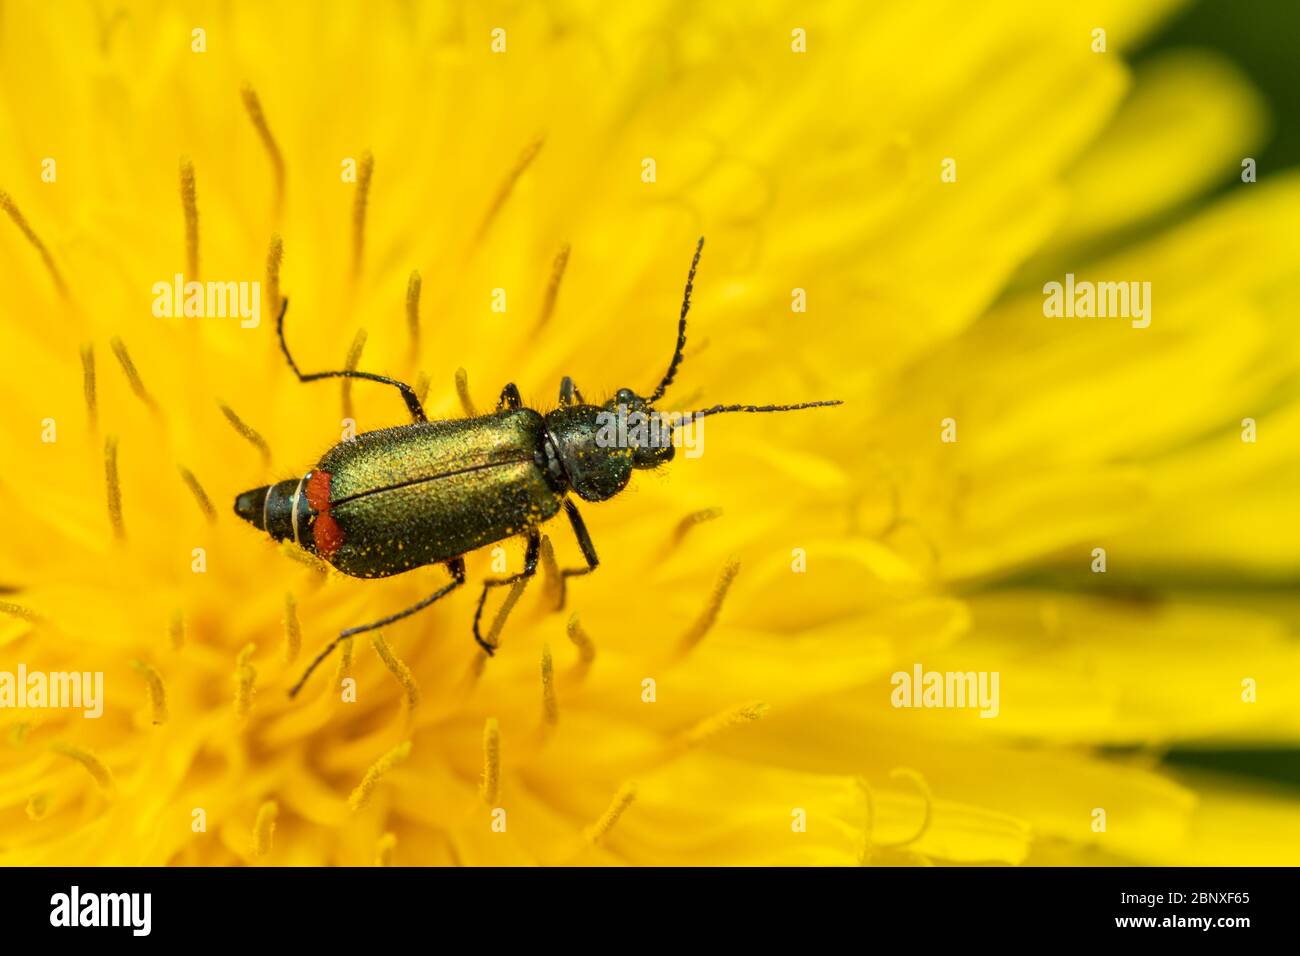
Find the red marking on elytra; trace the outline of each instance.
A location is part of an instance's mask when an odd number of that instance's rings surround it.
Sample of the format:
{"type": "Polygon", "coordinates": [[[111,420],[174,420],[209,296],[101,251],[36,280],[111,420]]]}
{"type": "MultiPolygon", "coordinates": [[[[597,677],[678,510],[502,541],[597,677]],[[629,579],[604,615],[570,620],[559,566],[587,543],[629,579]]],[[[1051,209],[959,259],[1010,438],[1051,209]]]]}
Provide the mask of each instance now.
{"type": "Polygon", "coordinates": [[[318,514],[313,525],[313,537],[316,550],[319,555],[327,560],[331,559],[343,542],[344,535],[337,522],[327,510],[318,514]]]}
{"type": "Polygon", "coordinates": [[[331,473],[318,470],[312,472],[306,483],[306,495],[309,506],[317,513],[312,530],[316,553],[329,561],[343,543],[344,535],[335,518],[330,514],[331,500],[331,473]]]}
{"type": "Polygon", "coordinates": [[[312,472],[306,484],[306,494],[308,503],[312,509],[320,513],[328,512],[330,508],[331,482],[332,477],[330,473],[318,470],[312,472]]]}

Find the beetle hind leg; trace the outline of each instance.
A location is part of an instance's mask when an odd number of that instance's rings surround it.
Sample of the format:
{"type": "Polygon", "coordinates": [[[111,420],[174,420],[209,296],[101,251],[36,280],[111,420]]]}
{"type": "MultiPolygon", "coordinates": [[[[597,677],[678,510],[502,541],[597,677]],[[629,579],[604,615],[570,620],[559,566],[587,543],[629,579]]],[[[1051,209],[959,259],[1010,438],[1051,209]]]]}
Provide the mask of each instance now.
{"type": "Polygon", "coordinates": [[[284,320],[288,304],[288,297],[282,297],[281,307],[277,319],[277,335],[281,349],[291,369],[300,381],[304,383],[329,378],[343,378],[360,379],[393,386],[398,389],[414,422],[425,422],[427,418],[417,394],[409,384],[381,375],[353,370],[326,371],[313,373],[303,373],[292,356],[287,345],[284,334],[284,320]]]}
{"type": "Polygon", "coordinates": [[[506,586],[531,577],[536,573],[540,552],[540,532],[534,528],[527,532],[524,568],[521,572],[501,578],[485,580],[480,596],[473,621],[473,633],[475,640],[488,656],[493,656],[496,648],[484,639],[480,630],[480,623],[487,595],[490,588],[506,586]]]}
{"type": "Polygon", "coordinates": [[[307,668],[296,684],[288,691],[291,699],[298,694],[316,668],[332,653],[340,642],[355,635],[380,628],[410,616],[431,605],[463,584],[466,580],[464,558],[456,558],[447,562],[446,566],[453,580],[426,598],[408,608],[370,623],[345,629],[320,652],[307,668]]]}

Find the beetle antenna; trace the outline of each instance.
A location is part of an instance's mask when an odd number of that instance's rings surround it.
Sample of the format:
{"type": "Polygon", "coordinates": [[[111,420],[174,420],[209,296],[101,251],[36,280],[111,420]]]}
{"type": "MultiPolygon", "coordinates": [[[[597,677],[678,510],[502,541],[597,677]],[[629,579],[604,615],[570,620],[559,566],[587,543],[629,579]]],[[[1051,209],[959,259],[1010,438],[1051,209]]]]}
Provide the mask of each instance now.
{"type": "Polygon", "coordinates": [[[661,398],[673,381],[677,370],[683,358],[683,352],[686,341],[686,325],[694,279],[704,243],[704,237],[700,237],[688,274],[679,321],[677,341],[674,353],[668,368],[662,380],[646,402],[652,405],[661,398]]]}
{"type": "Polygon", "coordinates": [[[710,408],[688,413],[687,417],[701,418],[710,415],[735,412],[758,413],[791,411],[819,407],[837,406],[843,404],[843,400],[824,400],[795,404],[758,406],[754,405],[717,405],[710,408]]]}

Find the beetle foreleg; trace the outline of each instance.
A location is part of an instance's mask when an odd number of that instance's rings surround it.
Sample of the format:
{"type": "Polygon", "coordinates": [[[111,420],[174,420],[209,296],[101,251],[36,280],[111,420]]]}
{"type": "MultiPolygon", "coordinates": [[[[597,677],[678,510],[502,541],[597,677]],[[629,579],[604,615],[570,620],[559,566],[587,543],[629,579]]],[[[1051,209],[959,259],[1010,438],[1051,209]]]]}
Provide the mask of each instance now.
{"type": "Polygon", "coordinates": [[[329,371],[305,374],[300,371],[288,348],[283,331],[284,318],[288,303],[288,298],[284,296],[277,322],[277,333],[282,351],[291,369],[302,383],[333,377],[363,379],[393,386],[398,389],[414,421],[423,423],[427,419],[417,394],[410,385],[391,378],[375,374],[351,370],[329,371]]]}
{"type": "Polygon", "coordinates": [[[458,557],[447,562],[446,566],[453,580],[426,598],[404,610],[367,624],[345,629],[320,652],[307,668],[299,680],[289,692],[291,698],[295,697],[315,670],[334,650],[341,641],[357,634],[383,627],[412,615],[429,606],[463,584],[465,580],[465,566],[463,558],[458,557]]]}
{"type": "Polygon", "coordinates": [[[513,410],[521,408],[523,403],[520,393],[516,384],[512,383],[508,383],[503,389],[500,395],[496,410],[500,411],[507,408],[513,410]]]}
{"type": "Polygon", "coordinates": [[[582,568],[560,569],[560,590],[557,610],[563,610],[566,598],[566,584],[569,577],[585,575],[595,570],[599,564],[599,558],[584,522],[577,508],[570,499],[566,498],[564,502],[566,512],[587,565],[582,568]]]}
{"type": "Polygon", "coordinates": [[[501,578],[485,580],[473,621],[473,632],[476,642],[491,657],[495,652],[495,648],[482,637],[480,631],[480,621],[489,588],[498,587],[512,584],[522,579],[530,578],[536,573],[540,552],[540,532],[535,528],[528,531],[523,571],[501,578]]]}
{"type": "Polygon", "coordinates": [[[561,381],[559,395],[559,402],[562,407],[582,404],[586,404],[578,388],[571,377],[565,375],[561,381]]]}

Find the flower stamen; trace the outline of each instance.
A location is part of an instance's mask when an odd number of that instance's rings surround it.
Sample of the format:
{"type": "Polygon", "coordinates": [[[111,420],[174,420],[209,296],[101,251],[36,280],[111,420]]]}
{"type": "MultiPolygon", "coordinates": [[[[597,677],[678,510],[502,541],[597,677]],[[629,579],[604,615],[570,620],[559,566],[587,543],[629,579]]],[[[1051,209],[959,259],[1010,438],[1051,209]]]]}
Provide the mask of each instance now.
{"type": "Polygon", "coordinates": [[[553,262],[550,276],[534,331],[539,331],[547,324],[555,308],[558,296],[558,292],[567,267],[571,251],[571,247],[567,242],[560,246],[553,262]]]}
{"type": "Polygon", "coordinates": [[[518,180],[533,162],[544,144],[544,137],[539,135],[524,147],[515,163],[502,182],[480,226],[475,238],[476,243],[481,242],[513,191],[518,180]]]}
{"type": "Polygon", "coordinates": [[[664,548],[660,558],[665,557],[680,546],[687,534],[696,526],[720,518],[724,510],[718,506],[695,511],[683,516],[674,527],[670,537],[664,548]]]}
{"type": "Polygon", "coordinates": [[[373,174],[374,162],[373,154],[368,149],[361,154],[357,174],[356,191],[354,197],[352,247],[353,275],[360,274],[364,245],[364,233],[369,191],[373,174]]]}
{"type": "Polygon", "coordinates": [[[168,717],[165,686],[158,671],[143,661],[137,660],[131,660],[131,667],[146,680],[147,684],[151,711],[151,720],[154,725],[159,725],[165,722],[168,717]]]}
{"type": "MultiPolygon", "coordinates": [[[[280,217],[283,203],[285,180],[285,166],[283,157],[271,131],[258,97],[251,85],[245,84],[240,92],[247,112],[269,156],[273,167],[274,184],[273,216],[277,221],[280,217]]],[[[275,303],[278,309],[278,298],[275,303]]]]}
{"type": "Polygon", "coordinates": [[[348,637],[341,640],[339,646],[339,665],[334,683],[339,684],[350,675],[353,659],[354,646],[353,637],[348,637]]]}
{"type": "Polygon", "coordinates": [[[210,499],[195,475],[188,469],[182,466],[178,469],[183,480],[195,498],[199,506],[211,523],[215,523],[217,516],[215,508],[210,499]]]}
{"type": "Polygon", "coordinates": [[[688,654],[709,632],[715,623],[724,600],[739,570],[739,563],[733,560],[723,566],[709,601],[701,615],[685,633],[679,643],[679,657],[688,654]]]}
{"type": "Polygon", "coordinates": [[[546,726],[554,728],[558,721],[558,703],[555,686],[553,661],[549,644],[544,643],[542,648],[541,671],[543,694],[543,715],[546,726]]]}
{"type": "MultiPolygon", "coordinates": [[[[485,638],[486,643],[495,649],[499,647],[499,639],[507,619],[522,594],[527,582],[527,578],[520,578],[512,584],[508,593],[497,613],[485,638]]],[[[486,652],[482,652],[479,657],[486,658],[486,652]]]]}
{"type": "Polygon", "coordinates": [[[0,208],[6,212],[19,230],[40,255],[61,296],[67,298],[67,289],[62,276],[56,265],[50,252],[43,242],[35,232],[7,192],[0,190],[0,208]]]}
{"type": "Polygon", "coordinates": [[[278,314],[281,306],[282,297],[280,291],[280,275],[283,258],[283,244],[281,236],[277,233],[273,233],[269,245],[266,264],[266,303],[272,314],[278,314]]]}
{"type": "Polygon", "coordinates": [[[594,642],[581,625],[576,613],[570,617],[566,627],[567,636],[579,651],[579,660],[574,668],[575,677],[580,680],[585,677],[596,655],[596,648],[594,642]]]}
{"type": "Polygon", "coordinates": [[[725,710],[718,714],[703,720],[681,735],[679,742],[682,747],[695,747],[707,740],[718,735],[727,730],[762,719],[770,710],[770,706],[764,701],[751,701],[725,710]]]}
{"type": "Polygon", "coordinates": [[[121,337],[114,337],[110,342],[111,347],[121,366],[133,393],[149,408],[156,411],[158,406],[155,400],[145,387],[141,377],[121,337]]]}
{"type": "Polygon", "coordinates": [[[187,276],[187,281],[199,281],[199,241],[197,199],[195,173],[193,162],[189,157],[183,156],[180,160],[180,191],[185,221],[187,276]]]}
{"type": "Polygon", "coordinates": [[[585,839],[592,845],[597,844],[619,820],[637,796],[636,784],[628,781],[619,789],[608,808],[596,822],[586,828],[583,833],[585,839]]]}
{"type": "Polygon", "coordinates": [[[32,795],[29,799],[26,806],[26,814],[29,819],[33,821],[37,821],[43,818],[48,810],[49,802],[49,795],[45,792],[41,792],[32,795]]]}
{"type": "Polygon", "coordinates": [[[230,406],[223,402],[218,402],[219,406],[224,416],[238,434],[255,447],[261,454],[264,465],[269,467],[271,460],[271,450],[269,444],[259,433],[244,422],[230,406]]]}
{"type": "Polygon", "coordinates": [[[542,568],[543,596],[554,610],[559,610],[564,593],[564,581],[554,551],[554,547],[549,536],[544,535],[541,540],[540,549],[540,559],[542,568]]]}
{"type": "Polygon", "coordinates": [[[349,797],[349,808],[355,813],[368,805],[375,787],[383,776],[408,757],[413,746],[409,740],[403,742],[383,756],[368,769],[361,782],[349,797]]]}
{"type": "Polygon", "coordinates": [[[455,375],[455,385],[460,403],[466,417],[475,417],[477,413],[476,408],[470,395],[467,374],[466,370],[462,367],[457,369],[455,375]]]}
{"type": "Polygon", "coordinates": [[[116,436],[110,436],[106,439],[104,454],[108,512],[115,539],[124,540],[125,536],[117,458],[118,442],[116,436]]]}
{"type": "Polygon", "coordinates": [[[409,277],[406,298],[406,312],[410,342],[410,359],[414,361],[418,353],[420,344],[420,299],[422,284],[422,279],[418,270],[413,270],[409,277]]]}
{"type": "Polygon", "coordinates": [[[26,621],[34,624],[39,622],[40,618],[35,612],[28,608],[18,604],[6,601],[0,601],[0,613],[26,621]]]}
{"type": "Polygon", "coordinates": [[[257,672],[251,663],[251,658],[256,649],[256,644],[249,642],[239,653],[237,657],[235,708],[237,716],[241,718],[247,717],[250,711],[257,672]]]}
{"type": "Polygon", "coordinates": [[[866,813],[864,831],[864,842],[859,855],[859,865],[868,865],[873,849],[901,849],[917,842],[927,833],[932,821],[933,809],[933,795],[924,778],[920,773],[909,768],[896,768],[890,771],[891,779],[905,779],[911,781],[920,792],[924,802],[923,819],[914,833],[905,839],[887,842],[874,841],[875,805],[873,790],[864,775],[857,777],[855,781],[864,794],[866,813]]]}
{"type": "Polygon", "coordinates": [[[59,741],[54,741],[50,746],[52,751],[75,761],[86,769],[102,792],[109,795],[114,789],[113,777],[108,769],[97,756],[85,749],[59,741]]]}
{"type": "Polygon", "coordinates": [[[412,716],[420,701],[420,693],[416,682],[409,668],[405,663],[395,656],[382,637],[377,634],[371,638],[372,645],[384,664],[394,676],[405,692],[408,711],[408,720],[412,716]]]}
{"type": "Polygon", "coordinates": [[[183,610],[178,608],[173,611],[172,616],[170,620],[168,632],[170,643],[173,649],[179,649],[184,645],[185,631],[185,624],[183,610]]]}
{"type": "Polygon", "coordinates": [[[98,431],[98,415],[95,367],[93,345],[88,343],[81,350],[81,357],[83,373],[83,391],[87,412],[88,423],[91,434],[95,435],[98,431]]]}
{"type": "Polygon", "coordinates": [[[302,643],[301,628],[297,613],[297,603],[293,592],[286,592],[284,622],[286,637],[284,660],[286,664],[292,663],[299,655],[302,643]]]}
{"type": "Polygon", "coordinates": [[[279,810],[277,800],[267,800],[260,805],[256,817],[253,830],[252,856],[257,858],[266,856],[271,852],[279,810]]]}
{"type": "Polygon", "coordinates": [[[485,722],[483,737],[484,763],[480,791],[483,798],[489,806],[494,805],[499,794],[500,778],[500,738],[499,723],[496,717],[489,717],[485,722]]]}
{"type": "MultiPolygon", "coordinates": [[[[365,329],[359,329],[356,334],[350,346],[345,360],[344,367],[349,372],[355,371],[358,365],[367,340],[367,334],[365,329]]],[[[341,381],[342,413],[344,419],[353,419],[352,386],[353,380],[349,377],[344,377],[341,381]]]]}

